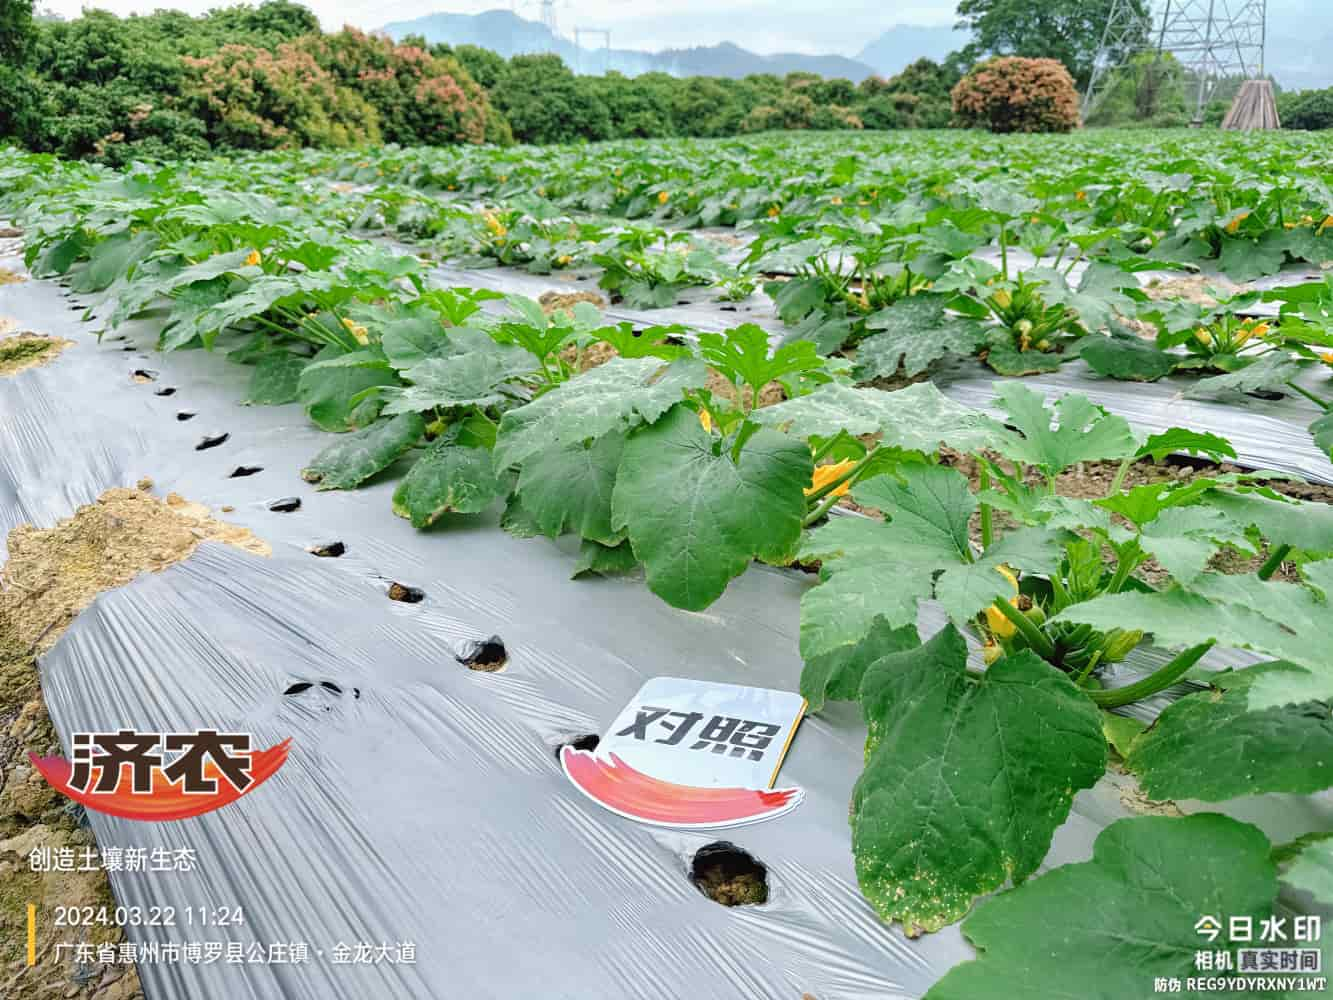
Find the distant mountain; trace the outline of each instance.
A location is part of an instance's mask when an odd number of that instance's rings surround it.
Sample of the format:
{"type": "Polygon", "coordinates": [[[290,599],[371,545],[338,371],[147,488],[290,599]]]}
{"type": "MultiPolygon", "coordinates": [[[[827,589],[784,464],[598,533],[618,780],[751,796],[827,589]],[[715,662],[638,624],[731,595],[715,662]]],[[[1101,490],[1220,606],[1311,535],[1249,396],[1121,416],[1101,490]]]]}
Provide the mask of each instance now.
{"type": "Polygon", "coordinates": [[[572,42],[553,35],[545,25],[524,19],[507,10],[494,10],[475,15],[439,13],[412,20],[388,23],[381,30],[398,40],[407,35],[422,35],[428,42],[455,45],[469,44],[487,48],[507,58],[519,54],[555,52],[576,72],[600,74],[612,69],[632,76],[654,71],[680,76],[709,76],[739,78],[756,73],[771,73],[779,76],[798,71],[814,72],[826,77],[844,77],[858,82],[876,73],[872,66],[843,56],[790,53],[767,55],[755,53],[730,43],[656,52],[624,49],[576,48],[572,42]]]}
{"type": "Polygon", "coordinates": [[[872,67],[878,74],[887,78],[897,74],[907,66],[923,57],[939,62],[951,53],[963,47],[968,41],[968,33],[956,31],[950,26],[895,25],[860,51],[858,59],[872,67]]]}
{"type": "Polygon", "coordinates": [[[783,76],[790,72],[812,72],[828,78],[847,78],[857,83],[875,74],[875,68],[863,62],[838,55],[815,55],[792,53],[765,55],[755,53],[728,42],[717,45],[684,49],[669,49],[656,54],[654,58],[658,68],[678,76],[710,76],[740,78],[753,74],[768,73],[783,76]]]}

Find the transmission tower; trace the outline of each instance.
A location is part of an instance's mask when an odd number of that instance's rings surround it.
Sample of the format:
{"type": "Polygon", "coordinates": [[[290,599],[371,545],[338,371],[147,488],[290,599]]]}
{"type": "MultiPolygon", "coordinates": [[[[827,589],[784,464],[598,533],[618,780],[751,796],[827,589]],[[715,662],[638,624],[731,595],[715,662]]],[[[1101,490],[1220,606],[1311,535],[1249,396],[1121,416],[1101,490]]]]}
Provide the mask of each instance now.
{"type": "Polygon", "coordinates": [[[1194,90],[1194,124],[1202,124],[1205,107],[1224,78],[1256,78],[1263,75],[1266,34],[1266,0],[1157,0],[1149,5],[1146,17],[1138,13],[1142,5],[1134,0],[1115,0],[1094,64],[1094,69],[1084,100],[1083,111],[1085,119],[1108,90],[1116,74],[1131,58],[1146,51],[1173,55],[1187,75],[1194,90]]]}

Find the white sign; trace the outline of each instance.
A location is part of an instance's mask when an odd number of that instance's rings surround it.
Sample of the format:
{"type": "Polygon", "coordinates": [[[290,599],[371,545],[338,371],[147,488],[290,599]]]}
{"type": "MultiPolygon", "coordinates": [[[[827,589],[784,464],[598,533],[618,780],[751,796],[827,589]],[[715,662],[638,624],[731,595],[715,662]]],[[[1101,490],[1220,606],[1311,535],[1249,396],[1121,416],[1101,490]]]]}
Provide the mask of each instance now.
{"type": "Polygon", "coordinates": [[[586,795],[617,814],[648,824],[675,827],[724,827],[759,821],[783,814],[800,803],[800,788],[775,789],[778,772],[807,706],[799,694],[720,683],[663,677],[649,680],[614,721],[594,752],[565,748],[561,761],[570,780],[586,795]]]}

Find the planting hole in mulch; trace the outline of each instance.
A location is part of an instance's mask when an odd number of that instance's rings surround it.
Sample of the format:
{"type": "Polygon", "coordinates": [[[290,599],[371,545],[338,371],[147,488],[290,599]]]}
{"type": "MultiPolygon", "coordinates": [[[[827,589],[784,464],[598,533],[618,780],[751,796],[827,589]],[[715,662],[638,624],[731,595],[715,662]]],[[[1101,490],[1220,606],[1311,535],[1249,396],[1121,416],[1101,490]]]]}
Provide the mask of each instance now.
{"type": "Polygon", "coordinates": [[[177,421],[183,422],[192,419],[197,415],[194,412],[181,410],[176,415],[177,421]]]}
{"type": "Polygon", "coordinates": [[[422,602],[425,597],[424,591],[418,588],[391,581],[387,593],[390,600],[398,602],[414,604],[422,602]]]}
{"type": "MultiPolygon", "coordinates": [[[[285,697],[301,694],[315,687],[315,682],[303,682],[292,683],[283,693],[285,697]]],[[[340,697],[343,692],[341,687],[333,682],[325,681],[319,681],[318,686],[340,697]]]]}
{"type": "Polygon", "coordinates": [[[221,445],[229,439],[229,433],[225,432],[217,435],[205,435],[195,447],[196,452],[210,449],[221,445]]]}
{"type": "MultiPolygon", "coordinates": [[[[25,332],[0,339],[0,377],[10,376],[24,370],[49,363],[68,347],[73,346],[73,341],[25,332]]],[[[7,325],[0,317],[0,334],[4,333],[7,325]]]]}
{"type": "Polygon", "coordinates": [[[344,543],[340,541],[332,541],[334,542],[323,543],[308,547],[307,551],[313,555],[323,558],[337,558],[342,556],[346,551],[346,547],[344,543]]]}
{"type": "Polygon", "coordinates": [[[718,841],[700,848],[693,857],[689,879],[705,896],[724,906],[761,905],[768,900],[767,868],[750,854],[730,842],[718,841]]]}
{"type": "Polygon", "coordinates": [[[158,396],[167,397],[175,394],[177,390],[175,387],[162,387],[164,388],[157,389],[154,394],[158,396]]]}
{"type": "Polygon", "coordinates": [[[145,383],[154,381],[159,377],[159,372],[148,369],[137,369],[132,372],[131,378],[137,383],[145,383]]]}
{"type": "Polygon", "coordinates": [[[301,507],[301,499],[297,497],[289,497],[270,502],[267,506],[268,511],[283,513],[294,512],[301,507]]]}
{"type": "Polygon", "coordinates": [[[237,467],[230,473],[229,478],[243,478],[251,476],[263,471],[263,467],[259,466],[246,466],[242,465],[237,467]]]}
{"type": "Polygon", "coordinates": [[[570,738],[558,745],[555,752],[557,760],[561,760],[563,751],[567,747],[583,751],[592,752],[596,750],[600,742],[600,737],[596,734],[585,734],[570,738]]]}
{"type": "Polygon", "coordinates": [[[472,642],[468,650],[458,661],[472,670],[483,672],[498,672],[506,665],[508,657],[504,644],[499,636],[492,636],[487,639],[472,642]]]}

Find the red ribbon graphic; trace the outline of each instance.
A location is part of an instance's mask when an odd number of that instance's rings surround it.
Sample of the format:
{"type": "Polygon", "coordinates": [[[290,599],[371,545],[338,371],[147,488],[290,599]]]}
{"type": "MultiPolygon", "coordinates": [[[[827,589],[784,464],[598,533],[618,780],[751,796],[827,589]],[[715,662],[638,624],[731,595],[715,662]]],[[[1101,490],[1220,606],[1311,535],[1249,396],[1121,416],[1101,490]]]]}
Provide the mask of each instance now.
{"type": "Polygon", "coordinates": [[[92,810],[132,820],[169,821],[200,815],[225,806],[250,793],[275,773],[286,762],[291,738],[279,744],[253,753],[250,773],[254,779],[242,793],[226,780],[211,761],[205,766],[204,775],[216,780],[216,791],[209,793],[185,793],[179,784],[169,783],[159,771],[154,773],[153,791],[146,793],[136,793],[124,787],[105,793],[77,790],[69,786],[72,764],[61,756],[42,757],[29,752],[29,759],[53,787],[92,810]]]}
{"type": "Polygon", "coordinates": [[[652,823],[675,826],[722,826],[759,819],[794,806],[801,791],[797,788],[766,790],[739,788],[706,788],[682,785],[659,780],[634,769],[612,752],[609,763],[592,752],[566,747],[562,754],[562,763],[569,778],[589,797],[622,815],[652,823]]]}

